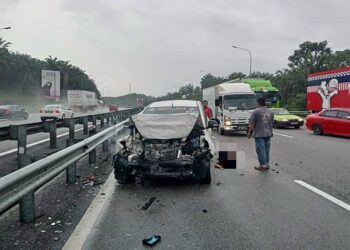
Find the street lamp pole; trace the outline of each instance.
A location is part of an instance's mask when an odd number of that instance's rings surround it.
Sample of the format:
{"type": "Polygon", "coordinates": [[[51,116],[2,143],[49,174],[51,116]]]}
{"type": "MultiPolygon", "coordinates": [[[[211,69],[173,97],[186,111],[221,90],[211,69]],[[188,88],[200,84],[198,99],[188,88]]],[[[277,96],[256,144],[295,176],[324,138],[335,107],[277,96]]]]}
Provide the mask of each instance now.
{"type": "Polygon", "coordinates": [[[240,49],[248,52],[250,56],[250,68],[249,73],[251,76],[252,70],[252,55],[251,51],[245,48],[240,47],[236,46],[231,46],[236,49],[240,49]]]}

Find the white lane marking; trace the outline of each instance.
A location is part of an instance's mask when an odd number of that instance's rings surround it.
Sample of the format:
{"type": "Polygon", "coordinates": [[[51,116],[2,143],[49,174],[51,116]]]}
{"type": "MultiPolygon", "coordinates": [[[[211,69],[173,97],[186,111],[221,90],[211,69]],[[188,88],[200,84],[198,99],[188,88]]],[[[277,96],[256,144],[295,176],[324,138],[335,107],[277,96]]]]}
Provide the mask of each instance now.
{"type": "Polygon", "coordinates": [[[283,134],[277,133],[274,132],[273,134],[285,137],[289,138],[293,138],[295,137],[283,134]]]}
{"type": "Polygon", "coordinates": [[[316,188],[301,180],[295,180],[293,181],[304,187],[310,190],[327,199],[332,202],[349,211],[350,211],[350,205],[328,194],[323,191],[316,188]]]}
{"type": "Polygon", "coordinates": [[[88,236],[105,206],[106,202],[109,200],[112,195],[112,193],[115,189],[116,183],[114,179],[114,173],[112,172],[92,202],[84,215],[65,244],[63,248],[64,250],[68,250],[83,249],[83,246],[88,236]],[[104,193],[104,195],[101,194],[104,193]]]}

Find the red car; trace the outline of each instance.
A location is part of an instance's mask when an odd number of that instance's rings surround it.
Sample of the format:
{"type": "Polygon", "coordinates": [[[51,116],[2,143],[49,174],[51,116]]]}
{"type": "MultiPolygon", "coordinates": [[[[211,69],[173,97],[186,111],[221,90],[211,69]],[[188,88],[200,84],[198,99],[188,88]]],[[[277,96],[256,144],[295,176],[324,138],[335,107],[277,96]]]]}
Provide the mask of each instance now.
{"type": "Polygon", "coordinates": [[[350,137],[350,109],[346,108],[330,108],[332,109],[327,109],[317,114],[307,116],[306,121],[306,125],[308,129],[313,131],[315,135],[320,135],[325,134],[343,136],[350,137]]]}

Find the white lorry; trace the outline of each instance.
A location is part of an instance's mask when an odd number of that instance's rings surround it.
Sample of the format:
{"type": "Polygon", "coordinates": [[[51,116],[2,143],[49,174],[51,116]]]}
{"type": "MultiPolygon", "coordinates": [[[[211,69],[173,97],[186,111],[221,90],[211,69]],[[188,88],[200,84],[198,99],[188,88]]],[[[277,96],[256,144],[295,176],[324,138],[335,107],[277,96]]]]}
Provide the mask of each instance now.
{"type": "Polygon", "coordinates": [[[99,106],[98,101],[94,92],[87,91],[81,90],[68,90],[67,95],[68,100],[68,104],[74,111],[79,112],[85,112],[94,110],[99,106]]]}
{"type": "Polygon", "coordinates": [[[245,83],[233,83],[229,81],[224,83],[207,88],[203,90],[203,100],[208,100],[208,105],[213,111],[213,119],[217,120],[219,124],[219,130],[220,134],[224,134],[229,131],[248,131],[249,120],[252,112],[256,107],[257,99],[255,93],[251,89],[249,85],[245,83]]]}

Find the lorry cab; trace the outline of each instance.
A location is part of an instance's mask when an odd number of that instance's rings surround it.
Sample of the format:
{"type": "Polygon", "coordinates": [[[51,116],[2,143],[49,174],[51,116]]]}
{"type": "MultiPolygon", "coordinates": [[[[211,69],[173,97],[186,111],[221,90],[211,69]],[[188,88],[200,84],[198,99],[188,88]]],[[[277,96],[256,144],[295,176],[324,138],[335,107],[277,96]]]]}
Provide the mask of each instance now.
{"type": "Polygon", "coordinates": [[[249,120],[252,112],[256,107],[256,95],[251,89],[249,85],[245,83],[229,83],[223,83],[203,90],[203,99],[208,101],[208,105],[212,108],[214,115],[214,119],[218,121],[219,125],[219,130],[221,134],[231,131],[248,131],[249,120]]]}

